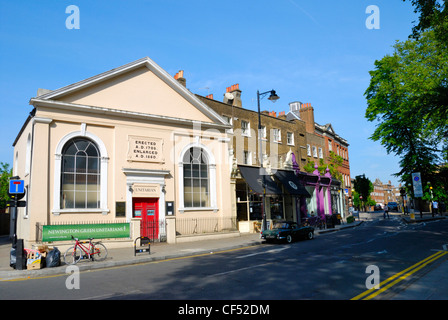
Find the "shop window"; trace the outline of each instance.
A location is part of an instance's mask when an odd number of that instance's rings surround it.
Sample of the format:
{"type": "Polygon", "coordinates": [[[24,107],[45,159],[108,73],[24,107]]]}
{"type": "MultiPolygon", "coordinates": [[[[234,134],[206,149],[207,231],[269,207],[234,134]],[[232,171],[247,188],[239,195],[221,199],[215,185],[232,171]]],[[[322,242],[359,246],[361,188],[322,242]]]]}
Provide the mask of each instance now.
{"type": "Polygon", "coordinates": [[[284,219],[283,208],[283,197],[281,196],[277,196],[273,197],[270,197],[270,205],[271,219],[284,219]]]}
{"type": "Polygon", "coordinates": [[[90,140],[83,138],[75,138],[68,141],[65,145],[62,151],[62,156],[60,205],[61,209],[77,209],[100,208],[100,173],[101,169],[100,162],[100,154],[97,145],[90,140]]]}

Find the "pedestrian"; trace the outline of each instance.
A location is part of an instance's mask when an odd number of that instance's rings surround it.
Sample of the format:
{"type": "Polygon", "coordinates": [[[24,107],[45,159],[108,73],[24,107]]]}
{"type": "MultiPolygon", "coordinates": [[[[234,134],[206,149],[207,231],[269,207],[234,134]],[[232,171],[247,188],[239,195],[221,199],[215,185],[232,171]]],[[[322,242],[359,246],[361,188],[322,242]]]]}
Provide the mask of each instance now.
{"type": "Polygon", "coordinates": [[[434,215],[434,214],[438,214],[438,203],[437,201],[433,201],[433,217],[434,215]]]}
{"type": "Polygon", "coordinates": [[[387,214],[387,218],[391,218],[389,216],[389,208],[387,204],[384,206],[384,220],[386,217],[387,214]]]}

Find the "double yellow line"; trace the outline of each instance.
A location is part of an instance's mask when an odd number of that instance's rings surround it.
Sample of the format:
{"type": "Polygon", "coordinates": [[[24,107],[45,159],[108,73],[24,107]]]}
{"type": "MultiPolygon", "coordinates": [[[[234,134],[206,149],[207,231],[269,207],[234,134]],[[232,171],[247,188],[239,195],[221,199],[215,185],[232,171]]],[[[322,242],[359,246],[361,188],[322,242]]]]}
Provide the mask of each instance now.
{"type": "Polygon", "coordinates": [[[391,287],[410,276],[427,265],[444,256],[448,253],[448,251],[437,251],[436,253],[419,262],[404,270],[385,280],[379,284],[379,289],[372,288],[358,295],[350,300],[369,300],[377,296],[391,287]]]}

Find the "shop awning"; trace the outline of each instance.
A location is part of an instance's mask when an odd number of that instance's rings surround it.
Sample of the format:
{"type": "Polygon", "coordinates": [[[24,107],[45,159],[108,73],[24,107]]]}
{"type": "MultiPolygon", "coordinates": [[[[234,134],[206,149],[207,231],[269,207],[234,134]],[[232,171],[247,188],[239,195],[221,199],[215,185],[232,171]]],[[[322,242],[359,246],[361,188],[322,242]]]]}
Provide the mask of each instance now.
{"type": "Polygon", "coordinates": [[[264,193],[263,180],[266,188],[266,194],[270,195],[275,194],[282,194],[282,192],[275,182],[267,172],[264,168],[246,166],[238,165],[241,175],[245,180],[249,186],[251,190],[255,193],[262,194],[264,193]],[[260,172],[264,173],[264,177],[261,173],[260,172]]]}
{"type": "Polygon", "coordinates": [[[311,197],[311,196],[296,176],[293,171],[283,170],[277,170],[275,174],[275,176],[284,186],[286,190],[289,194],[298,196],[311,197]]]}

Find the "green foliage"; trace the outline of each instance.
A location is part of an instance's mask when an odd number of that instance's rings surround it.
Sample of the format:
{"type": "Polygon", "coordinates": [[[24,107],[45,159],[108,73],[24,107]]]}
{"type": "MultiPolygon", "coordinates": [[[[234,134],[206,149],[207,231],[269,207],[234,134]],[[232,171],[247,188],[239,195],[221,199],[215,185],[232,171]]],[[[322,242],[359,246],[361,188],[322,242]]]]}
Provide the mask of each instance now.
{"type": "Polygon", "coordinates": [[[393,153],[401,158],[400,165],[401,171],[395,174],[405,183],[411,183],[410,174],[414,172],[421,172],[423,181],[430,181],[437,168],[436,164],[443,158],[447,140],[446,136],[448,129],[448,50],[440,48],[433,30],[422,32],[418,40],[413,39],[403,42],[398,42],[394,45],[395,50],[394,54],[375,62],[375,70],[370,72],[371,82],[365,94],[368,105],[365,116],[370,121],[377,122],[376,129],[370,138],[381,143],[388,153],[393,153]]]}
{"type": "MultiPolygon", "coordinates": [[[[321,175],[325,175],[327,167],[330,171],[331,176],[338,180],[342,181],[342,175],[338,170],[338,168],[342,165],[343,161],[342,157],[337,155],[332,151],[330,151],[330,158],[328,163],[325,162],[324,159],[319,159],[318,170],[321,175]]],[[[304,167],[304,170],[309,173],[313,173],[315,169],[315,161],[310,159],[312,158],[308,158],[308,161],[304,167]]]]}
{"type": "Polygon", "coordinates": [[[5,208],[6,206],[6,202],[10,200],[9,196],[8,195],[9,184],[9,180],[12,175],[12,169],[9,169],[9,164],[1,162],[0,163],[0,208],[5,208]]]}
{"type": "Polygon", "coordinates": [[[348,216],[347,219],[347,223],[353,223],[355,220],[356,219],[352,216],[348,216]]]}
{"type": "Polygon", "coordinates": [[[420,14],[418,23],[413,29],[412,38],[418,39],[421,33],[428,29],[432,29],[436,32],[437,39],[441,44],[448,45],[448,0],[410,0],[410,1],[414,7],[414,12],[420,14]]]}
{"type": "Polygon", "coordinates": [[[354,205],[360,208],[368,206],[375,205],[374,201],[370,198],[370,194],[373,190],[374,188],[372,183],[369,178],[366,178],[364,174],[362,175],[356,176],[353,185],[353,189],[356,191],[352,191],[353,201],[354,201],[354,205]],[[355,194],[357,198],[356,200],[355,198],[355,194]]]}

